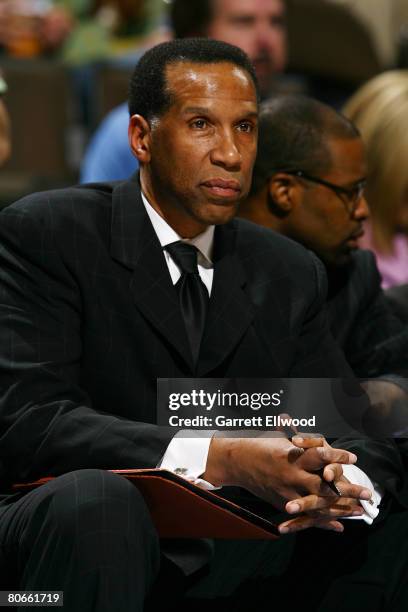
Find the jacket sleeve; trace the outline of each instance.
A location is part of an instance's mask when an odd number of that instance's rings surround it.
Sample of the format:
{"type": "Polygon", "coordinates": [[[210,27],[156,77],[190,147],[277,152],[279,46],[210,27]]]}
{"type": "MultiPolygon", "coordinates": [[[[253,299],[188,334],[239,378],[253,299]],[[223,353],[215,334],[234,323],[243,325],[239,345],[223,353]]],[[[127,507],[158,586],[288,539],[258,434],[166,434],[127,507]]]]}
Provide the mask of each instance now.
{"type": "Polygon", "coordinates": [[[52,209],[48,209],[44,215],[33,215],[30,210],[42,195],[36,195],[9,207],[0,214],[0,487],[18,481],[46,475],[57,475],[71,470],[91,467],[108,468],[156,467],[175,432],[150,424],[128,420],[111,414],[100,412],[83,389],[80,382],[82,309],[81,294],[73,273],[62,260],[51,229],[52,209]]]}

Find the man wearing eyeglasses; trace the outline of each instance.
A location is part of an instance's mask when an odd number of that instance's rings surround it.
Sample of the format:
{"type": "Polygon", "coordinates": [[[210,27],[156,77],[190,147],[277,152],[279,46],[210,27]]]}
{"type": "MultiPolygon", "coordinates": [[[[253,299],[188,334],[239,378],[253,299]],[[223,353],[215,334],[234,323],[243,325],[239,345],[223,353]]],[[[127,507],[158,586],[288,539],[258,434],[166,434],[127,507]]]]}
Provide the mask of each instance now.
{"type": "MultiPolygon", "coordinates": [[[[248,199],[240,205],[240,215],[289,237],[315,252],[325,265],[329,282],[327,305],[332,334],[342,347],[352,368],[361,378],[378,377],[362,383],[370,397],[372,408],[370,415],[378,431],[394,433],[405,428],[408,423],[406,397],[407,379],[394,375],[397,371],[407,376],[408,333],[391,313],[381,288],[379,275],[372,252],[358,250],[358,239],[363,233],[363,224],[369,213],[364,194],[366,168],[363,144],[358,131],[351,122],[329,107],[309,98],[298,96],[279,96],[260,105],[258,152],[254,168],[252,188],[248,199]]],[[[366,528],[358,524],[348,525],[344,538],[332,540],[329,548],[314,534],[306,533],[298,542],[291,568],[292,575],[299,577],[296,587],[312,610],[318,598],[317,584],[329,584],[325,600],[320,605],[319,610],[331,610],[336,600],[340,610],[354,610],[361,607],[361,598],[358,594],[359,585],[365,585],[364,603],[371,611],[389,609],[384,602],[389,599],[406,603],[405,585],[398,594],[392,592],[400,569],[407,562],[398,535],[403,520],[400,505],[402,491],[400,487],[383,525],[366,528]],[[306,575],[302,570],[305,558],[313,550],[314,567],[306,575]],[[391,557],[387,551],[390,541],[395,552],[391,557]],[[342,571],[347,558],[347,572],[342,571]]],[[[407,439],[398,440],[401,464],[407,465],[407,439]]],[[[391,458],[384,453],[385,465],[391,458]]]]}
{"type": "MultiPolygon", "coordinates": [[[[316,253],[326,266],[329,280],[328,307],[332,333],[342,347],[349,362],[358,376],[365,377],[400,372],[407,376],[408,330],[403,330],[402,325],[391,313],[380,286],[380,279],[373,255],[368,251],[358,251],[358,241],[364,231],[363,224],[370,213],[364,195],[366,167],[363,143],[358,131],[350,121],[329,107],[315,100],[302,96],[280,96],[262,104],[260,116],[258,154],[254,169],[252,189],[248,200],[240,206],[240,215],[259,224],[266,226],[299,242],[316,253]]],[[[399,393],[399,387],[382,381],[382,391],[399,393]]]]}

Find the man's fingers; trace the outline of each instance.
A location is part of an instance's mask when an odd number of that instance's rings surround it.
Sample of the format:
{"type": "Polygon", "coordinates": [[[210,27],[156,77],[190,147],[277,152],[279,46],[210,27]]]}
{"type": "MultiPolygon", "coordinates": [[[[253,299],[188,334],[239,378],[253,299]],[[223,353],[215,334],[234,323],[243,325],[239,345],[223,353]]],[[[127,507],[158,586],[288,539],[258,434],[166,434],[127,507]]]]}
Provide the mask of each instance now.
{"type": "Polygon", "coordinates": [[[294,533],[312,527],[317,527],[343,533],[344,529],[342,524],[334,519],[326,518],[318,518],[303,515],[301,516],[281,523],[278,527],[280,533],[283,534],[294,533]]]}
{"type": "Polygon", "coordinates": [[[334,480],[337,484],[337,481],[341,479],[343,475],[343,470],[341,464],[336,463],[334,464],[330,464],[326,466],[323,470],[323,476],[324,480],[328,482],[333,482],[334,480]]]}
{"type": "Polygon", "coordinates": [[[356,485],[351,484],[343,475],[343,470],[341,464],[330,464],[323,469],[323,476],[324,480],[336,483],[336,487],[340,493],[342,497],[348,497],[361,500],[370,500],[372,497],[372,493],[369,489],[356,485]]]}
{"type": "Polygon", "coordinates": [[[321,447],[310,448],[304,451],[296,460],[299,466],[306,471],[316,471],[324,467],[328,464],[333,464],[337,463],[344,464],[351,464],[357,461],[356,455],[342,449],[334,449],[329,446],[321,447]]]}
{"type": "Polygon", "coordinates": [[[285,505],[285,509],[288,514],[297,514],[311,511],[323,508],[333,503],[333,498],[326,498],[317,496],[312,494],[298,499],[292,500],[285,505]]]}
{"type": "Polygon", "coordinates": [[[362,516],[365,512],[361,505],[350,505],[341,506],[335,505],[331,507],[316,511],[312,516],[330,518],[346,518],[352,516],[356,517],[358,516],[362,516]]]}
{"type": "Polygon", "coordinates": [[[343,449],[338,449],[327,446],[325,447],[316,449],[316,451],[320,456],[322,461],[326,464],[334,463],[347,464],[354,464],[357,460],[357,456],[353,453],[350,452],[343,449]]]}
{"type": "Polygon", "coordinates": [[[368,489],[358,485],[354,485],[344,481],[341,481],[336,484],[343,497],[336,496],[332,491],[325,495],[312,494],[290,500],[285,506],[285,510],[290,514],[296,514],[306,512],[310,512],[336,506],[338,508],[347,506],[348,501],[342,501],[348,498],[354,500],[370,500],[372,496],[372,492],[368,489]]]}
{"type": "Polygon", "coordinates": [[[296,446],[300,448],[306,449],[318,447],[323,447],[326,440],[322,437],[310,437],[302,436],[302,434],[298,434],[291,438],[291,442],[296,446]]]}
{"type": "Polygon", "coordinates": [[[360,500],[371,500],[372,496],[372,492],[367,488],[349,483],[346,481],[341,480],[336,482],[336,486],[339,490],[342,496],[360,500]]]}
{"type": "MultiPolygon", "coordinates": [[[[323,450],[322,446],[317,448],[310,448],[306,450],[300,455],[296,458],[296,462],[299,467],[304,470],[308,472],[314,472],[320,469],[326,465],[325,461],[323,461],[319,451],[323,450]]],[[[326,462],[331,463],[333,462],[326,462]]]]}
{"type": "Polygon", "coordinates": [[[286,503],[285,510],[290,514],[309,513],[313,516],[330,517],[358,516],[364,513],[364,509],[352,498],[341,498],[333,496],[327,497],[323,497],[315,495],[309,495],[304,497],[292,500],[286,503]]]}

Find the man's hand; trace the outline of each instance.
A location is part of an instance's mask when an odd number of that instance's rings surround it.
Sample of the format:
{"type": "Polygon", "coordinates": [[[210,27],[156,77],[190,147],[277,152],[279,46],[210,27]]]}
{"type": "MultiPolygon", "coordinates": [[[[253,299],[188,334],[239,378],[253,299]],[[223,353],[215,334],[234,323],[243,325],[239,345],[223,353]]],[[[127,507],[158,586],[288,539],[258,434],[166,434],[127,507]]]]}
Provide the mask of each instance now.
{"type": "MultiPolygon", "coordinates": [[[[323,467],[323,478],[328,482],[335,482],[337,488],[341,494],[341,498],[333,493],[320,496],[310,495],[288,502],[284,509],[290,514],[299,514],[300,516],[280,524],[279,529],[281,533],[291,533],[311,527],[317,527],[341,532],[345,529],[342,524],[334,519],[355,516],[361,516],[365,512],[359,502],[360,499],[371,499],[371,490],[351,484],[343,475],[341,464],[334,464],[323,467]]],[[[317,438],[307,437],[303,438],[298,435],[292,438],[292,443],[300,448],[307,449],[320,447],[332,449],[323,437],[317,438]]]]}
{"type": "MultiPolygon", "coordinates": [[[[369,499],[371,493],[365,489],[361,492],[361,487],[356,488],[360,490],[359,497],[347,497],[343,496],[339,497],[334,494],[330,496],[324,497],[308,496],[291,501],[286,504],[285,509],[289,514],[300,514],[295,518],[284,522],[279,525],[279,531],[283,534],[296,532],[311,527],[317,527],[342,532],[344,529],[342,524],[336,519],[354,516],[362,516],[365,512],[358,499],[369,499]]],[[[343,476],[336,483],[337,488],[343,493],[343,489],[349,491],[348,487],[356,487],[355,485],[351,485],[343,476]]]]}
{"type": "MultiPolygon", "coordinates": [[[[341,522],[336,519],[360,516],[364,515],[364,510],[357,500],[352,498],[345,498],[341,497],[336,500],[332,500],[331,504],[320,510],[308,511],[299,515],[295,518],[282,522],[278,527],[281,534],[294,533],[312,527],[320,528],[339,532],[343,532],[344,528],[341,522]]],[[[288,503],[286,509],[288,512],[288,503]]]]}
{"type": "MultiPolygon", "coordinates": [[[[228,438],[214,437],[210,446],[206,469],[203,478],[216,485],[236,485],[244,488],[279,508],[285,507],[285,502],[289,501],[299,506],[286,504],[286,508],[293,513],[308,512],[308,516],[295,519],[290,524],[290,530],[315,526],[341,531],[343,526],[332,516],[348,516],[359,509],[355,503],[350,504],[347,500],[369,499],[372,493],[365,488],[348,483],[342,476],[341,464],[355,463],[357,457],[345,450],[332,448],[323,438],[304,438],[294,437],[291,442],[285,437],[271,437],[261,436],[254,438],[228,438]],[[323,481],[335,481],[345,498],[340,499],[323,481]],[[323,479],[314,472],[323,468],[323,479]]],[[[282,524],[283,533],[287,524],[282,524]]]]}

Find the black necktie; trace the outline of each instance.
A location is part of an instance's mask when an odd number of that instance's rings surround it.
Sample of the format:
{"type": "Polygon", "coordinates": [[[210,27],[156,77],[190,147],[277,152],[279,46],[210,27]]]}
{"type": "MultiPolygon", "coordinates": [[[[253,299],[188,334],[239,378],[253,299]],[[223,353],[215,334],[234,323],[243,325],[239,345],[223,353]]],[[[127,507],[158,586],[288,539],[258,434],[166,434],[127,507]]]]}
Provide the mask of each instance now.
{"type": "Polygon", "coordinates": [[[208,292],[199,275],[197,260],[198,250],[192,245],[179,241],[165,247],[182,272],[180,279],[176,282],[176,287],[178,291],[180,306],[192,352],[194,363],[196,363],[198,358],[201,340],[204,328],[209,297],[208,292]]]}

